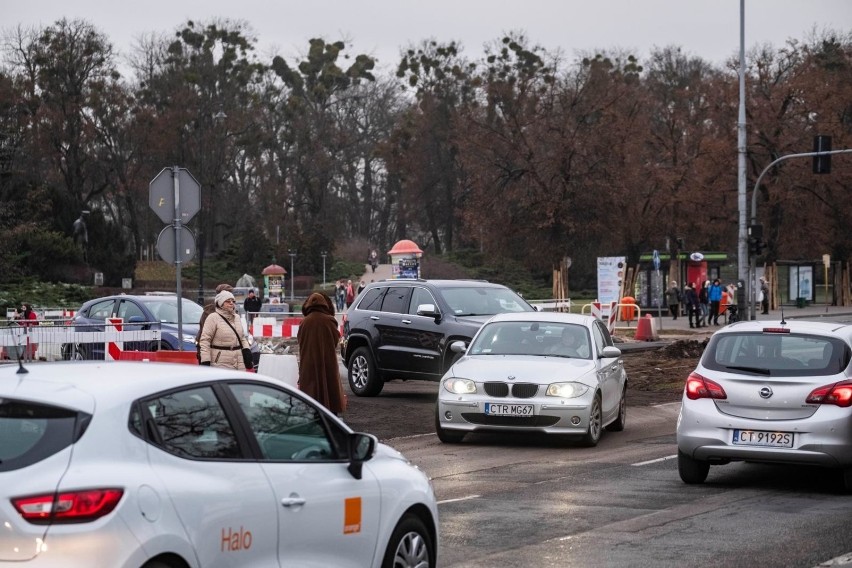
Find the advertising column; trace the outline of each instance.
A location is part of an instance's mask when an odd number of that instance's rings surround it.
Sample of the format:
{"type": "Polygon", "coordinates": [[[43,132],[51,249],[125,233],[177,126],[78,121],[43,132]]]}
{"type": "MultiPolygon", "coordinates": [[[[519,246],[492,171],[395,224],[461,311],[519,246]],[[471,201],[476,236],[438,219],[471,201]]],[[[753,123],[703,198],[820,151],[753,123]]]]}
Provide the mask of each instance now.
{"type": "Polygon", "coordinates": [[[598,257],[598,280],[597,294],[598,300],[601,304],[602,316],[607,319],[610,314],[610,306],[612,301],[618,303],[620,296],[626,262],[626,257],[598,257]]]}

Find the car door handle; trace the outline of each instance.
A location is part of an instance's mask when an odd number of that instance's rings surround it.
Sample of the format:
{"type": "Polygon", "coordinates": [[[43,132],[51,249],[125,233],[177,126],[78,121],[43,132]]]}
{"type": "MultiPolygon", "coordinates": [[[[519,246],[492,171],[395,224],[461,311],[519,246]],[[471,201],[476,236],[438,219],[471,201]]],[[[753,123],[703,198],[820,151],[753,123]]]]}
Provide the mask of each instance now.
{"type": "Polygon", "coordinates": [[[370,316],[370,319],[373,320],[378,321],[380,319],[379,316],[370,316]]]}
{"type": "Polygon", "coordinates": [[[300,497],[291,496],[287,498],[283,498],[281,502],[282,506],[286,507],[290,507],[301,506],[305,504],[306,500],[300,497]]]}
{"type": "Polygon", "coordinates": [[[402,321],[402,323],[407,324],[411,324],[411,320],[404,319],[400,321],[402,321]]]}

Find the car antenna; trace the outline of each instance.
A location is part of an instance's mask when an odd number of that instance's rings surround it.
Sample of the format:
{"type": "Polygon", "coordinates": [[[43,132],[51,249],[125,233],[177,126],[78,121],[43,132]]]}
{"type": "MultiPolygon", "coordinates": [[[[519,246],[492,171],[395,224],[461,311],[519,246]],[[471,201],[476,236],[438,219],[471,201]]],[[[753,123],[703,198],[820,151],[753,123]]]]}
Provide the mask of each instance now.
{"type": "Polygon", "coordinates": [[[19,343],[16,347],[16,351],[17,359],[19,365],[19,369],[16,372],[16,374],[26,374],[29,372],[23,365],[23,361],[22,359],[23,351],[22,347],[19,343]]]}
{"type": "Polygon", "coordinates": [[[780,320],[781,325],[786,325],[786,322],[784,318],[784,310],[783,306],[780,306],[781,316],[781,322],[780,320]]]}

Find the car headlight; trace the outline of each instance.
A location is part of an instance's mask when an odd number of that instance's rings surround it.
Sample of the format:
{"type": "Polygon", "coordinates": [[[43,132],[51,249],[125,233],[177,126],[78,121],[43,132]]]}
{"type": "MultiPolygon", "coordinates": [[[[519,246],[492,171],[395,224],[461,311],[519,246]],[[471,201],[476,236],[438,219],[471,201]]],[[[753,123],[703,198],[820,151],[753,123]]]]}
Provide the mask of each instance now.
{"type": "Polygon", "coordinates": [[[458,378],[450,378],[445,380],[443,384],[444,388],[449,392],[455,394],[472,394],[476,392],[476,386],[473,380],[458,378]]]}
{"type": "Polygon", "coordinates": [[[546,396],[552,396],[566,398],[573,398],[580,397],[588,391],[588,387],[580,383],[572,382],[567,382],[565,383],[554,383],[549,385],[546,392],[546,396]]]}
{"type": "Polygon", "coordinates": [[[193,335],[183,334],[182,337],[182,341],[186,343],[195,343],[195,336],[193,335]]]}

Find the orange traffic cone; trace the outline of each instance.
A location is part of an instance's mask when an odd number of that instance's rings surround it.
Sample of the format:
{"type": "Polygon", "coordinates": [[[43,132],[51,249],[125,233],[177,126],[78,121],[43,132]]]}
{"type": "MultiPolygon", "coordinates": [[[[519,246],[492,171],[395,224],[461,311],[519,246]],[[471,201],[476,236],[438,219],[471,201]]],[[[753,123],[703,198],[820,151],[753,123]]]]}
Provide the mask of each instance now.
{"type": "Polygon", "coordinates": [[[653,315],[647,314],[643,317],[638,319],[637,328],[633,339],[640,341],[655,341],[659,339],[653,315]]]}

